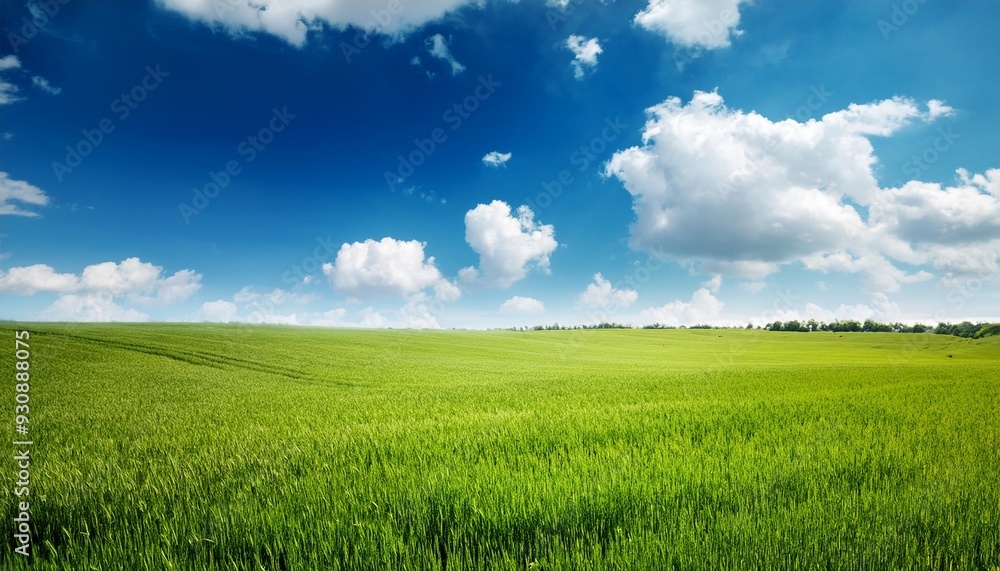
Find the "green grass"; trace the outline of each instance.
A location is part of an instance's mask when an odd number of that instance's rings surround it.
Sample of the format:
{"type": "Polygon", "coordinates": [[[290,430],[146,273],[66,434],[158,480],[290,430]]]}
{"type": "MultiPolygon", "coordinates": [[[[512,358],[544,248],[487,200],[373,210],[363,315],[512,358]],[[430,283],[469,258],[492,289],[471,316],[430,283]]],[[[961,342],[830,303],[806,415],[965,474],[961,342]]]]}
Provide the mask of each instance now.
{"type": "MultiPolygon", "coordinates": [[[[1000,548],[1000,338],[969,340],[940,335],[797,333],[716,330],[501,332],[421,332],[162,324],[116,325],[31,324],[31,392],[33,567],[40,569],[879,569],[999,569],[1000,548]]],[[[16,469],[10,453],[3,463],[5,529],[16,515],[12,482],[16,469]]],[[[13,326],[0,327],[0,367],[13,371],[13,326]]],[[[29,569],[10,539],[0,554],[0,569],[29,569]]],[[[13,438],[13,383],[7,383],[0,423],[13,438]]]]}

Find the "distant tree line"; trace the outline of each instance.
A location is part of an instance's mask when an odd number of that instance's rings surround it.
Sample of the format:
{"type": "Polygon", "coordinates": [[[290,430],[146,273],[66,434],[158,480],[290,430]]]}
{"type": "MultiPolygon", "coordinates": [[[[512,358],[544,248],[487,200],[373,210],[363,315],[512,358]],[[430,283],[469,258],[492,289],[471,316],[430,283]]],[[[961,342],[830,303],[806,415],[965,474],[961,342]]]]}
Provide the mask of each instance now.
{"type": "Polygon", "coordinates": [[[809,332],[813,331],[856,332],[935,333],[970,338],[979,338],[995,335],[1000,335],[1000,323],[989,323],[985,322],[973,323],[965,321],[958,324],[944,323],[939,323],[936,327],[932,327],[918,323],[911,326],[901,323],[883,323],[868,319],[863,322],[859,322],[855,320],[840,320],[829,323],[821,322],[811,319],[807,321],[792,320],[784,322],[777,321],[764,325],[765,330],[776,331],[809,332]]]}
{"type": "MultiPolygon", "coordinates": [[[[883,323],[870,319],[861,322],[854,320],[839,320],[828,323],[810,319],[806,321],[795,320],[771,322],[763,326],[763,330],[776,331],[805,332],[821,331],[838,332],[881,332],[904,333],[926,333],[943,334],[976,339],[1000,334],[1000,323],[977,322],[973,323],[966,321],[957,324],[941,323],[934,327],[918,323],[910,326],[899,322],[891,323],[883,323]]],[[[568,326],[557,323],[550,325],[537,325],[530,327],[511,327],[504,330],[515,331],[590,330],[595,329],[637,329],[631,325],[614,322],[604,322],[597,324],[568,326]]],[[[754,329],[753,323],[748,323],[745,327],[717,326],[703,324],[674,326],[655,323],[642,326],[641,329],[754,329]]]]}
{"type": "MultiPolygon", "coordinates": [[[[598,324],[567,326],[562,326],[557,323],[550,325],[536,325],[527,329],[535,331],[566,330],[597,329],[633,329],[631,325],[616,323],[603,322],[598,324]]],[[[525,330],[525,328],[521,328],[521,330],[525,330]]]]}

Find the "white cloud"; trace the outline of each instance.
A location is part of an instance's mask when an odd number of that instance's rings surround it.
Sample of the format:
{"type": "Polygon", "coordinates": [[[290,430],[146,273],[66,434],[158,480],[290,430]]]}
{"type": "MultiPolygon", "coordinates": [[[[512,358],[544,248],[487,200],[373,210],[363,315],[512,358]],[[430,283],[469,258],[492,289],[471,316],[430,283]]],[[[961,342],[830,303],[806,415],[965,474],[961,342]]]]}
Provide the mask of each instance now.
{"type": "Polygon", "coordinates": [[[134,322],[147,321],[150,316],[131,308],[126,309],[114,302],[114,298],[111,294],[104,292],[89,292],[77,294],[67,294],[60,297],[48,308],[42,312],[40,316],[43,320],[52,321],[108,322],[134,322]]]}
{"type": "Polygon", "coordinates": [[[840,305],[834,310],[825,309],[819,305],[811,302],[805,304],[803,311],[791,309],[776,311],[770,320],[788,321],[793,320],[803,321],[814,320],[828,323],[836,321],[853,320],[861,322],[867,319],[883,322],[889,322],[898,320],[900,316],[900,309],[896,303],[890,301],[888,297],[880,293],[872,294],[869,304],[840,305]]]}
{"type": "Polygon", "coordinates": [[[433,256],[424,260],[424,244],[417,241],[402,241],[387,237],[378,242],[370,240],[341,245],[334,264],[327,263],[323,264],[323,271],[337,292],[356,300],[384,297],[401,297],[418,292],[437,283],[442,276],[435,266],[433,256]]]}
{"type": "Polygon", "coordinates": [[[362,314],[361,327],[366,328],[382,328],[388,325],[387,319],[371,307],[367,307],[362,314]]]}
{"type": "Polygon", "coordinates": [[[870,291],[897,291],[901,284],[929,279],[927,271],[908,273],[897,268],[891,260],[917,265],[931,262],[944,245],[982,245],[985,257],[991,255],[990,240],[1000,238],[996,187],[1000,170],[972,176],[962,172],[963,186],[951,188],[913,181],[898,189],[880,189],[872,169],[877,162],[869,136],[889,136],[912,121],[927,121],[951,111],[940,101],[929,102],[924,110],[914,101],[900,97],[864,105],[856,104],[802,124],[791,119],[774,122],[754,112],[728,109],[717,93],[696,92],[687,106],[674,97],[650,109],[643,135],[644,144],[617,152],[606,167],[606,174],[616,176],[632,196],[636,219],[630,229],[630,244],[633,249],[663,252],[701,272],[734,275],[757,281],[778,270],[782,264],[800,261],[811,270],[861,272],[870,291]],[[863,218],[854,205],[868,207],[868,219],[863,218]]]}
{"type": "Polygon", "coordinates": [[[18,90],[17,86],[4,80],[1,74],[10,69],[16,69],[21,67],[19,59],[14,55],[8,55],[0,58],[0,105],[4,105],[14,103],[23,99],[16,95],[18,90]]]}
{"type": "Polygon", "coordinates": [[[6,272],[0,271],[0,293],[19,295],[33,295],[38,292],[107,294],[114,298],[126,297],[130,300],[142,303],[172,304],[184,301],[200,287],[201,275],[191,270],[181,270],[168,277],[162,277],[163,268],[134,258],[129,258],[119,263],[107,262],[86,266],[79,277],[74,274],[58,274],[48,265],[38,265],[12,268],[6,272]]]}
{"type": "Polygon", "coordinates": [[[941,115],[941,102],[934,100],[928,101],[928,112],[921,112],[916,102],[909,98],[897,97],[869,104],[850,104],[847,109],[829,113],[822,118],[822,123],[842,132],[887,137],[914,119],[931,120],[941,115]]]}
{"type": "Polygon", "coordinates": [[[497,151],[489,152],[482,158],[482,162],[486,165],[495,168],[505,165],[512,157],[512,153],[501,153],[497,151]]]}
{"type": "Polygon", "coordinates": [[[114,301],[120,299],[143,305],[167,305],[183,302],[200,288],[201,275],[191,270],[181,270],[170,276],[162,276],[163,268],[134,258],[129,258],[119,263],[107,262],[85,267],[81,275],[56,273],[50,266],[40,264],[32,266],[12,268],[5,272],[0,269],[0,294],[21,295],[29,296],[41,292],[51,292],[63,294],[51,307],[43,312],[42,317],[48,319],[90,321],[134,321],[148,319],[147,315],[132,309],[125,309],[114,301]]]}
{"type": "Polygon", "coordinates": [[[79,278],[74,274],[58,274],[51,266],[40,264],[24,267],[15,267],[5,272],[0,269],[0,294],[29,296],[41,292],[71,293],[79,289],[79,278]]]}
{"type": "Polygon", "coordinates": [[[928,120],[933,120],[943,116],[953,116],[955,110],[951,107],[938,100],[933,99],[928,101],[927,105],[928,107],[928,120]]]}
{"type": "Polygon", "coordinates": [[[233,300],[238,303],[248,303],[259,299],[260,295],[252,290],[252,286],[246,286],[240,290],[240,291],[233,295],[233,300]]]}
{"type": "Polygon", "coordinates": [[[462,293],[459,287],[452,282],[445,279],[439,279],[434,286],[435,298],[440,301],[448,302],[455,301],[461,298],[462,293]]]}
{"type": "Polygon", "coordinates": [[[296,313],[286,314],[280,314],[258,309],[254,311],[247,317],[243,321],[250,323],[259,324],[288,325],[304,325],[300,321],[296,313]]]}
{"type": "Polygon", "coordinates": [[[694,292],[690,302],[676,301],[668,303],[663,306],[645,309],[640,312],[640,318],[644,324],[656,323],[673,326],[703,324],[710,322],[719,316],[724,306],[723,302],[718,299],[706,288],[701,288],[694,292]]]}
{"type": "Polygon", "coordinates": [[[513,313],[520,314],[539,313],[544,312],[544,306],[542,302],[536,299],[528,297],[514,296],[501,304],[498,310],[502,313],[513,313]]]}
{"type": "Polygon", "coordinates": [[[749,260],[730,260],[707,259],[698,261],[694,268],[699,274],[717,274],[743,277],[749,279],[760,279],[779,271],[779,265],[775,263],[749,260]]]}
{"type": "Polygon", "coordinates": [[[5,71],[9,69],[16,69],[21,67],[19,59],[16,55],[8,55],[0,58],[0,72],[5,71]]]}
{"type": "Polygon", "coordinates": [[[435,317],[432,313],[429,304],[429,297],[422,292],[417,294],[402,307],[399,312],[402,327],[416,329],[440,329],[440,326],[435,317]]]}
{"type": "Polygon", "coordinates": [[[479,5],[477,0],[400,0],[390,3],[382,0],[224,0],[156,0],[161,7],[180,13],[189,19],[225,29],[234,35],[261,32],[276,36],[294,46],[301,47],[306,43],[308,31],[324,26],[336,29],[343,29],[351,26],[368,31],[396,37],[420,27],[466,5],[479,5]]]}
{"type": "Polygon", "coordinates": [[[574,75],[576,79],[582,79],[587,68],[592,70],[596,68],[598,61],[598,55],[604,52],[597,37],[588,39],[583,36],[577,35],[570,35],[567,39],[565,45],[574,53],[574,59],[571,63],[574,70],[574,75]]]}
{"type": "Polygon", "coordinates": [[[305,304],[316,300],[319,296],[315,294],[304,294],[277,288],[269,292],[263,294],[255,292],[251,286],[246,286],[233,295],[233,300],[238,303],[246,303],[280,305],[289,303],[294,304],[305,304]]]}
{"type": "Polygon", "coordinates": [[[52,86],[50,82],[43,77],[39,76],[33,76],[32,79],[33,84],[40,89],[52,95],[57,95],[61,93],[62,89],[57,87],[52,86]]]}
{"type": "Polygon", "coordinates": [[[117,297],[128,294],[135,295],[152,291],[155,287],[159,278],[162,268],[143,262],[137,258],[129,258],[119,263],[107,262],[92,265],[85,268],[81,277],[81,285],[84,289],[107,292],[117,297]]]}
{"type": "Polygon", "coordinates": [[[714,294],[718,292],[722,284],[722,275],[718,274],[715,274],[708,280],[702,283],[701,286],[707,289],[714,294]]]}
{"type": "Polygon", "coordinates": [[[201,287],[201,275],[191,270],[180,270],[171,276],[159,279],[153,289],[153,295],[137,297],[133,300],[145,305],[171,305],[185,301],[201,287]]]}
{"type": "Polygon", "coordinates": [[[743,33],[737,29],[740,21],[740,5],[749,3],[749,0],[649,0],[647,7],[635,16],[634,22],[645,29],[662,34],[671,42],[681,47],[701,49],[715,49],[729,46],[731,37],[737,37],[743,33]]]}
{"type": "Polygon", "coordinates": [[[762,281],[747,281],[739,284],[739,288],[749,292],[755,294],[759,293],[764,290],[767,286],[766,282],[762,281]]]}
{"type": "Polygon", "coordinates": [[[459,281],[467,285],[473,284],[479,278],[479,274],[478,270],[474,267],[470,266],[471,267],[466,267],[459,270],[458,275],[459,281]]]}
{"type": "Polygon", "coordinates": [[[872,202],[869,209],[869,221],[877,235],[882,250],[896,259],[912,264],[930,264],[942,270],[965,272],[994,267],[997,261],[996,243],[1000,240],[1000,169],[992,169],[983,174],[971,175],[965,170],[958,170],[958,185],[945,187],[940,184],[911,181],[898,188],[885,189],[872,202]]]}
{"type": "Polygon", "coordinates": [[[438,33],[427,39],[427,44],[428,51],[431,55],[448,63],[452,71],[452,75],[456,75],[465,70],[465,66],[458,62],[451,53],[449,48],[442,34],[438,33]]]}
{"type": "Polygon", "coordinates": [[[598,272],[594,277],[594,283],[589,284],[585,290],[577,297],[577,303],[585,308],[596,309],[606,308],[621,309],[629,307],[638,300],[638,291],[630,289],[616,289],[598,272]]]}
{"type": "Polygon", "coordinates": [[[216,301],[203,303],[199,311],[200,320],[212,322],[229,322],[234,320],[237,312],[237,307],[234,303],[224,300],[218,300],[216,301]]]}
{"type": "Polygon", "coordinates": [[[147,305],[167,305],[183,302],[200,288],[201,275],[191,270],[181,270],[168,277],[161,277],[163,267],[144,262],[137,258],[130,258],[118,263],[108,262],[87,266],[82,273],[80,280],[80,288],[86,291],[105,292],[115,297],[128,297],[131,301],[147,305]]]}
{"type": "Polygon", "coordinates": [[[18,202],[25,205],[45,206],[49,204],[49,197],[40,189],[26,182],[11,179],[7,172],[0,171],[0,215],[16,215],[30,217],[40,216],[37,213],[24,209],[13,203],[18,202]]]}
{"type": "Polygon", "coordinates": [[[519,206],[516,218],[512,216],[510,206],[502,201],[496,200],[488,205],[480,204],[465,215],[466,241],[480,257],[480,275],[473,274],[474,270],[467,268],[460,271],[460,279],[466,282],[475,275],[475,281],[481,281],[489,285],[507,287],[526,276],[530,265],[547,273],[549,266],[549,257],[559,244],[555,240],[553,226],[536,223],[531,209],[526,206],[519,206]]]}
{"type": "Polygon", "coordinates": [[[346,309],[338,308],[324,312],[318,317],[314,318],[309,321],[309,324],[314,326],[333,327],[344,327],[350,325],[343,320],[347,313],[346,309]]]}

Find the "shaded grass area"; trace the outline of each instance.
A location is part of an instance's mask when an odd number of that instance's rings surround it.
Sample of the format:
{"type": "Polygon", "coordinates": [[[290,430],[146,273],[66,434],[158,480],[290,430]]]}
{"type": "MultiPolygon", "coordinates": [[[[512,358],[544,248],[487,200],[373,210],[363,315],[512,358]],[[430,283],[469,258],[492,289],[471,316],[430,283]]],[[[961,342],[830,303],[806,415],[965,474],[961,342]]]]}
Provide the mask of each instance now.
{"type": "MultiPolygon", "coordinates": [[[[412,332],[169,324],[101,325],[27,324],[32,336],[32,507],[34,567],[52,569],[373,569],[994,569],[1000,566],[1000,386],[1000,340],[923,335],[692,331],[412,332]]],[[[29,567],[7,548],[0,555],[0,569],[29,567]]],[[[12,489],[6,485],[2,505],[7,523],[17,514],[12,489]]],[[[0,421],[13,427],[12,391],[0,421]]],[[[3,370],[12,370],[13,349],[0,353],[3,370]]],[[[8,456],[5,473],[16,474],[8,456]]]]}

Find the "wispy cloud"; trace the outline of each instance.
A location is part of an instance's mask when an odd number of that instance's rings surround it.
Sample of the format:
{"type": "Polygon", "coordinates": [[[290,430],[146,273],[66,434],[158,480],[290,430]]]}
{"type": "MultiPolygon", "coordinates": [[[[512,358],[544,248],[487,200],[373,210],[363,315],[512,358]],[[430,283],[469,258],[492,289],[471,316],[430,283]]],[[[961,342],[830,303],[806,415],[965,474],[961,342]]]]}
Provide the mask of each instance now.
{"type": "Polygon", "coordinates": [[[16,215],[30,217],[40,216],[37,213],[23,209],[14,203],[15,201],[26,205],[46,206],[49,202],[49,198],[42,190],[24,181],[12,180],[6,172],[0,172],[0,215],[16,215]]]}
{"type": "Polygon", "coordinates": [[[58,87],[52,86],[50,82],[43,77],[39,76],[33,76],[32,79],[34,86],[52,95],[59,95],[63,89],[58,87]]]}
{"type": "Polygon", "coordinates": [[[427,39],[428,49],[429,54],[446,62],[450,65],[453,76],[465,71],[465,66],[458,62],[452,54],[442,34],[438,33],[427,39]]]}
{"type": "Polygon", "coordinates": [[[495,168],[505,165],[512,157],[512,153],[503,153],[496,151],[488,153],[482,158],[482,162],[486,165],[495,168]]]}

